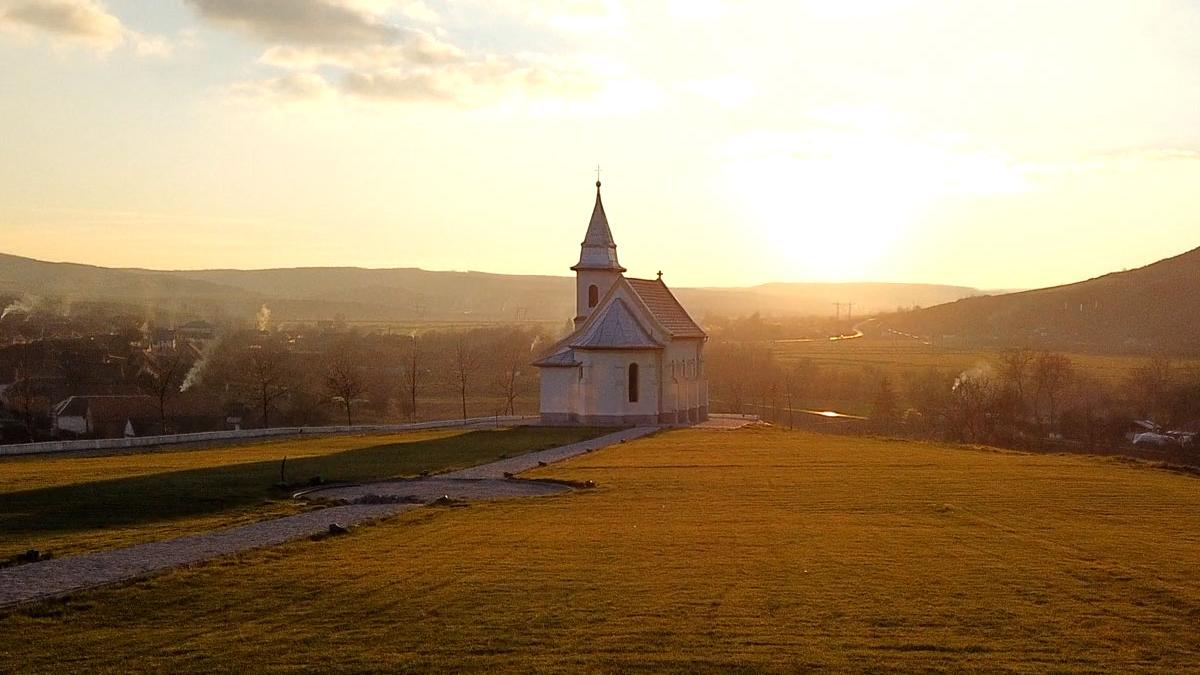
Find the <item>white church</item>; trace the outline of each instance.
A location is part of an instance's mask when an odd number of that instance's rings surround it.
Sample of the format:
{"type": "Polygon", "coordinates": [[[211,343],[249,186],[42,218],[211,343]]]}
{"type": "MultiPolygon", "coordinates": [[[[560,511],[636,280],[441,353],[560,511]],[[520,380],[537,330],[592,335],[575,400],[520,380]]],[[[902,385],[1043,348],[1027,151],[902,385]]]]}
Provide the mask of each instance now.
{"type": "Polygon", "coordinates": [[[533,364],[540,369],[540,412],[543,423],[612,426],[655,424],[685,424],[703,421],[708,417],[708,390],[703,351],[707,336],[668,289],[659,272],[657,280],[628,278],[618,261],[615,244],[601,200],[598,180],[596,199],[578,263],[571,268],[576,274],[576,312],[574,332],[551,348],[549,355],[533,364]]]}

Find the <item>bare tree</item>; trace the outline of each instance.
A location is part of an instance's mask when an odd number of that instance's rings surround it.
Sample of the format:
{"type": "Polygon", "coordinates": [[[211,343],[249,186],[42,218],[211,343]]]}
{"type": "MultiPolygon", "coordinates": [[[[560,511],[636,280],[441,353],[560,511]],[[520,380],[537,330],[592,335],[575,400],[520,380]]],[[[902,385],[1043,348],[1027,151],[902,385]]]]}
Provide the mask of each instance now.
{"type": "Polygon", "coordinates": [[[1027,392],[1029,380],[1031,379],[1036,357],[1034,352],[1027,348],[1021,347],[1006,350],[1001,355],[1000,359],[1001,365],[1000,372],[1005,381],[1014,391],[1018,409],[1018,416],[1023,416],[1027,410],[1027,392]]]}
{"type": "Polygon", "coordinates": [[[1174,378],[1170,359],[1160,354],[1152,357],[1144,364],[1133,371],[1130,377],[1130,384],[1137,396],[1138,412],[1165,425],[1166,403],[1174,378]]]}
{"type": "Polygon", "coordinates": [[[353,426],[353,407],[355,399],[367,391],[367,385],[360,371],[350,356],[344,352],[337,355],[331,362],[327,371],[325,384],[333,399],[341,404],[346,412],[347,426],[353,426]]]}
{"type": "Polygon", "coordinates": [[[420,376],[419,366],[420,362],[419,356],[418,337],[414,334],[410,337],[409,350],[404,375],[407,392],[409,399],[408,411],[411,421],[415,421],[417,417],[417,405],[418,387],[420,376]]]}
{"type": "Polygon", "coordinates": [[[1056,424],[1057,399],[1070,382],[1073,374],[1073,365],[1070,359],[1064,355],[1047,352],[1042,352],[1034,358],[1032,375],[1038,399],[1047,401],[1048,425],[1052,430],[1056,424]]]}
{"type": "Polygon", "coordinates": [[[504,412],[508,415],[515,415],[515,400],[521,392],[523,383],[521,379],[530,357],[530,339],[527,333],[511,329],[500,334],[497,347],[499,370],[494,373],[494,386],[505,402],[504,412]]]}
{"type": "Polygon", "coordinates": [[[1111,404],[1111,396],[1104,383],[1094,376],[1086,373],[1082,373],[1074,377],[1065,394],[1066,404],[1063,411],[1061,424],[1064,428],[1064,435],[1074,432],[1073,436],[1085,442],[1089,448],[1096,448],[1104,438],[1104,412],[1111,404]]]}
{"type": "Polygon", "coordinates": [[[263,428],[268,428],[272,404],[290,391],[289,380],[288,353],[273,342],[261,345],[252,345],[249,350],[249,357],[246,366],[246,376],[249,382],[249,386],[261,410],[263,428]]]}
{"type": "Polygon", "coordinates": [[[6,392],[10,402],[14,405],[20,414],[30,440],[35,440],[35,419],[37,415],[39,400],[44,397],[43,391],[32,377],[19,374],[14,383],[8,388],[6,392]]]}
{"type": "MultiPolygon", "coordinates": [[[[500,389],[505,401],[505,415],[515,415],[515,400],[518,390],[517,384],[521,373],[522,359],[510,353],[505,362],[505,368],[499,379],[500,389]]],[[[516,355],[524,353],[516,350],[516,355]]]]}
{"type": "Polygon", "coordinates": [[[156,399],[160,423],[159,432],[163,434],[168,433],[166,425],[166,409],[168,400],[179,392],[190,363],[181,349],[157,351],[153,356],[148,356],[139,381],[141,389],[156,399]]]}
{"type": "Polygon", "coordinates": [[[931,433],[940,428],[951,407],[953,377],[931,366],[923,371],[909,376],[907,386],[907,399],[918,414],[912,419],[924,432],[931,433]]]}
{"type": "Polygon", "coordinates": [[[454,362],[453,366],[460,395],[462,419],[468,419],[467,406],[468,386],[480,364],[478,354],[471,344],[468,333],[461,332],[456,335],[453,353],[454,362]]]}
{"type": "Polygon", "coordinates": [[[879,381],[878,389],[874,398],[872,408],[871,421],[876,428],[885,431],[890,430],[896,422],[898,411],[898,399],[889,377],[885,375],[879,381]]]}
{"type": "Polygon", "coordinates": [[[951,420],[961,441],[968,442],[983,442],[990,436],[994,419],[994,411],[999,397],[998,388],[992,378],[981,372],[962,373],[955,382],[952,390],[951,407],[951,420]]]}

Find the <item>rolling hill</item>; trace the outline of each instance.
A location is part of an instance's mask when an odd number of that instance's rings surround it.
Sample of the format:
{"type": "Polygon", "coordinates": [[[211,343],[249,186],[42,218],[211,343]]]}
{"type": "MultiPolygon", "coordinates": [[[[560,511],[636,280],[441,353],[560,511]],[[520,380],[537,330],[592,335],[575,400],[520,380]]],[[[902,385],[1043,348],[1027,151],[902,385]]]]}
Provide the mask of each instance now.
{"type": "Polygon", "coordinates": [[[1051,346],[1061,348],[1130,352],[1166,351],[1184,354],[1200,353],[1200,248],[1146,266],[1067,285],[1001,295],[972,297],[917,311],[893,315],[882,319],[883,326],[944,341],[955,340],[978,344],[1051,346]]]}
{"type": "MultiPolygon", "coordinates": [[[[78,302],[120,303],[133,310],[183,318],[251,317],[266,303],[277,320],[323,320],[341,316],[351,321],[468,320],[472,321],[567,320],[574,312],[573,278],[569,277],[433,271],[412,268],[374,269],[338,267],[238,270],[161,271],[146,269],[115,269],[69,263],[54,263],[0,254],[0,293],[43,301],[50,299],[65,309],[78,302]]],[[[676,288],[677,296],[697,318],[709,315],[788,314],[833,315],[835,302],[855,302],[854,315],[893,310],[899,306],[937,304],[980,293],[973,288],[917,284],[861,283],[829,284],[805,283],[774,283],[746,288],[676,288]]]]}

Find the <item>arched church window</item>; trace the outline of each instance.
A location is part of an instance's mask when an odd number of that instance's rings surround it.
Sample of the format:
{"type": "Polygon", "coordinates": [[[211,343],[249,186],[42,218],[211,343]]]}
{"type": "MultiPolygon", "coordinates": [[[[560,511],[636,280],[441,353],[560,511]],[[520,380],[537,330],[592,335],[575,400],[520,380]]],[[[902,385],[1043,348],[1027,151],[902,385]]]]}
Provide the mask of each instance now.
{"type": "Polygon", "coordinates": [[[629,402],[634,403],[638,402],[639,398],[639,369],[637,363],[630,363],[628,370],[628,398],[629,402]]]}
{"type": "Polygon", "coordinates": [[[596,306],[598,302],[598,287],[594,284],[589,286],[588,291],[588,307],[591,308],[596,306]]]}

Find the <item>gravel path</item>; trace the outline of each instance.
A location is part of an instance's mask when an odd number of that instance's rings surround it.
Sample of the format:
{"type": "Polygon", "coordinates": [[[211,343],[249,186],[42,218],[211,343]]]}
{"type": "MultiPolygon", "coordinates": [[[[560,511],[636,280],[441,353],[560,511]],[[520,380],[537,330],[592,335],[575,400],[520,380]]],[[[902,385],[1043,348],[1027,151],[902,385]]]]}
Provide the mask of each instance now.
{"type": "Polygon", "coordinates": [[[621,443],[646,436],[659,430],[658,426],[646,426],[632,428],[609,434],[593,439],[546,450],[522,455],[441,475],[440,477],[476,479],[485,478],[504,478],[505,473],[515,474],[538,467],[541,463],[549,464],[614,444],[621,443]]]}
{"type": "Polygon", "coordinates": [[[0,606],[18,604],[130,579],[174,567],[195,563],[219,556],[277,544],[327,531],[331,522],[347,526],[391,515],[421,505],[417,504],[380,504],[331,507],[273,520],[164,541],[147,543],[120,549],[17,566],[0,570],[0,606]]]}
{"type": "MultiPolygon", "coordinates": [[[[114,550],[0,569],[0,607],[65,595],[75,591],[123,581],[220,556],[278,544],[328,531],[330,523],[349,526],[392,515],[423,505],[419,503],[396,503],[392,504],[355,504],[336,506],[263,522],[114,550]]],[[[446,495],[456,499],[494,499],[556,493],[570,488],[558,484],[523,480],[506,480],[503,474],[518,472],[654,433],[659,427],[639,427],[610,434],[594,439],[491,463],[422,480],[388,482],[326,489],[309,495],[351,501],[369,494],[384,494],[397,497],[412,496],[424,502],[446,495]]]]}

